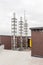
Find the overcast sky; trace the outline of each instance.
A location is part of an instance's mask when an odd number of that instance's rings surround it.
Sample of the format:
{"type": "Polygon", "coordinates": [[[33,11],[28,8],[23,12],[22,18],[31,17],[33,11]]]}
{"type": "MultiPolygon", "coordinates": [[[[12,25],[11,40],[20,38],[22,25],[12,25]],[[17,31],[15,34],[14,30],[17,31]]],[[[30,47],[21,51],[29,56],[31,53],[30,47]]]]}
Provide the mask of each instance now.
{"type": "MultiPolygon", "coordinates": [[[[16,14],[17,19],[21,18],[19,17],[22,16],[23,18],[24,14],[24,9],[26,12],[26,17],[28,24],[29,27],[38,26],[43,26],[43,0],[0,0],[0,35],[7,35],[11,34],[11,19],[13,16],[14,11],[16,14]]],[[[30,35],[30,30],[29,33],[30,35]]]]}

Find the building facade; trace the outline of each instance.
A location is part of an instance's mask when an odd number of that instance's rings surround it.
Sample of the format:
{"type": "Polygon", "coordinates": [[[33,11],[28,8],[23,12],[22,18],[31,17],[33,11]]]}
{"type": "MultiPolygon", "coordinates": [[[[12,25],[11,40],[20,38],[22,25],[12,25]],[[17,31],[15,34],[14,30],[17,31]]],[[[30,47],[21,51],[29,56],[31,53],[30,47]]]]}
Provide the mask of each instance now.
{"type": "Polygon", "coordinates": [[[0,36],[0,45],[4,45],[4,49],[11,49],[11,36],[1,35],[0,36]]]}
{"type": "MultiPolygon", "coordinates": [[[[4,45],[4,49],[12,49],[13,45],[13,37],[12,36],[4,35],[0,35],[0,45],[4,45]],[[12,43],[11,41],[12,38],[12,43]]],[[[20,47],[21,43],[21,41],[20,36],[16,36],[15,39],[15,45],[16,43],[15,47],[18,48],[20,47]]],[[[24,49],[26,46],[26,37],[24,36],[22,36],[22,40],[23,42],[22,41],[23,44],[24,49]]],[[[30,36],[28,36],[27,39],[27,44],[29,48],[30,46],[30,36]]]]}
{"type": "Polygon", "coordinates": [[[42,57],[43,55],[43,27],[37,27],[33,28],[29,28],[31,29],[31,34],[32,44],[32,48],[31,51],[32,49],[31,54],[33,56],[37,56],[42,57]]]}

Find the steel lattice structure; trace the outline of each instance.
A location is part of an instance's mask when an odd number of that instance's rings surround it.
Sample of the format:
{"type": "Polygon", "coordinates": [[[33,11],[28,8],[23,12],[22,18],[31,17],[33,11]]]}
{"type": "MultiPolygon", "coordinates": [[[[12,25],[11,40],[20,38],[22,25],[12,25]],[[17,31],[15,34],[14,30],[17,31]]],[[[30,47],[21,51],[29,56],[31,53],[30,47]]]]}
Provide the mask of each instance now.
{"type": "Polygon", "coordinates": [[[24,34],[26,37],[26,49],[28,46],[27,41],[28,29],[28,25],[27,20],[25,20],[24,27],[24,34]]]}
{"type": "Polygon", "coordinates": [[[22,38],[23,30],[23,22],[22,17],[20,17],[19,26],[19,32],[21,39],[21,44],[20,42],[21,46],[21,50],[23,47],[23,42],[22,38]]]}
{"type": "Polygon", "coordinates": [[[15,37],[17,34],[17,20],[15,16],[15,12],[13,15],[14,15],[12,19],[11,28],[12,26],[12,46],[13,44],[12,48],[15,49],[16,48],[16,44],[17,40],[15,42],[15,37]]]}
{"type": "Polygon", "coordinates": [[[24,13],[24,34],[26,37],[26,49],[28,46],[27,41],[28,29],[28,25],[27,20],[25,14],[25,10],[24,13]]]}

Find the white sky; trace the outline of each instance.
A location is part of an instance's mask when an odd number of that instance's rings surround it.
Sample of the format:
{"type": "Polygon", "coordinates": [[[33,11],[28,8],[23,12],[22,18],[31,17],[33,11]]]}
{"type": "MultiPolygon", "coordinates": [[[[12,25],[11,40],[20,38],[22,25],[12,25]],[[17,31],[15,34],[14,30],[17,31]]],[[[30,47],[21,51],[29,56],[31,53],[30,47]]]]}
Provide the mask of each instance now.
{"type": "MultiPolygon", "coordinates": [[[[20,17],[20,16],[24,16],[24,10],[26,10],[26,17],[28,24],[29,27],[36,26],[43,26],[43,0],[0,0],[0,35],[7,35],[11,34],[11,19],[13,15],[14,11],[16,14],[17,19],[21,18],[20,17]]],[[[30,32],[29,30],[29,34],[30,36],[30,32]]]]}

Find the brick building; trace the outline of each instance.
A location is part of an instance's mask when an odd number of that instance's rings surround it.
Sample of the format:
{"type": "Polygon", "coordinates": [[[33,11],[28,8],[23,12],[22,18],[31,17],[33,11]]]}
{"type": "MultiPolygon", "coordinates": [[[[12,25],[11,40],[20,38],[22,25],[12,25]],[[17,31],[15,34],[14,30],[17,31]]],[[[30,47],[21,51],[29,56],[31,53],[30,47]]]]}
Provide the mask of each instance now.
{"type": "MultiPolygon", "coordinates": [[[[0,35],[0,45],[4,45],[4,49],[12,49],[13,43],[11,43],[11,39],[12,37],[7,35],[0,35]]],[[[20,39],[20,36],[16,36],[15,40],[16,40],[17,43],[16,43],[16,48],[20,47],[20,43],[21,43],[21,41],[20,41],[21,39],[20,39]],[[17,40],[16,39],[17,39],[17,40]]],[[[22,37],[23,38],[23,42],[22,42],[23,43],[23,47],[25,47],[26,44],[25,42],[26,41],[26,37],[25,36],[22,37]]],[[[30,41],[30,36],[27,37],[27,45],[28,45],[28,47],[30,47],[30,42],[29,41],[30,41]]]]}
{"type": "Polygon", "coordinates": [[[0,45],[4,45],[4,49],[11,49],[11,36],[4,35],[0,35],[0,45]]]}
{"type": "Polygon", "coordinates": [[[34,56],[41,56],[39,57],[43,56],[43,27],[36,27],[32,28],[29,29],[31,29],[31,33],[32,43],[32,48],[31,55],[34,56]]]}

